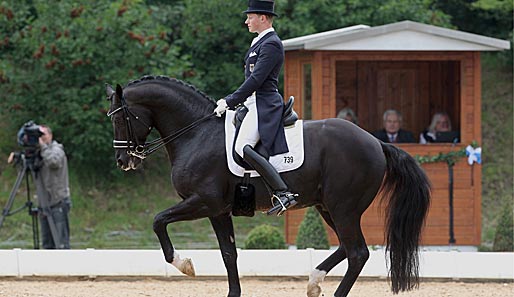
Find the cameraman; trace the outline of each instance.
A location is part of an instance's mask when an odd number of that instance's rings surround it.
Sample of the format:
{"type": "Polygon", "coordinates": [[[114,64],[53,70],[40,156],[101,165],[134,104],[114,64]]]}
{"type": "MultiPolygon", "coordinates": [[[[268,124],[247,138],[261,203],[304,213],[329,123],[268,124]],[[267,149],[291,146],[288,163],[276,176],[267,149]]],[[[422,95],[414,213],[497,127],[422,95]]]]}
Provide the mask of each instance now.
{"type": "MultiPolygon", "coordinates": [[[[69,188],[67,158],[62,145],[53,139],[53,135],[51,129],[47,126],[39,125],[39,156],[41,157],[42,163],[36,173],[34,182],[36,187],[36,191],[40,208],[46,205],[50,206],[46,212],[40,209],[39,216],[41,228],[42,244],[44,249],[70,249],[69,238],[69,221],[68,216],[71,206],[70,192],[69,188]],[[59,242],[59,247],[54,243],[47,215],[48,211],[52,217],[56,231],[55,235],[59,242]]],[[[8,159],[9,164],[13,161],[13,152],[8,159]]]]}
{"type": "Polygon", "coordinates": [[[48,249],[70,249],[69,238],[69,221],[68,216],[71,206],[70,192],[69,188],[67,158],[64,150],[63,145],[54,140],[51,129],[47,126],[41,125],[40,130],[42,134],[39,139],[40,150],[40,154],[43,164],[38,173],[40,182],[36,182],[37,191],[39,195],[47,195],[51,212],[57,231],[57,237],[59,238],[60,246],[55,246],[46,216],[40,212],[40,218],[43,248],[48,249]]]}

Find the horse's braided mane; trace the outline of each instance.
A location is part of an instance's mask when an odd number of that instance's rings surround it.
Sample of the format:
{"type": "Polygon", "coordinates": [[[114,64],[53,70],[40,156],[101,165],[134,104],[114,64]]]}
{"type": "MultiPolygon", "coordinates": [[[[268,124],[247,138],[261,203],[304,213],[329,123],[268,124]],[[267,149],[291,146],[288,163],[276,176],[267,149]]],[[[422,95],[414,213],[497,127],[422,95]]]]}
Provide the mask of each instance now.
{"type": "Polygon", "coordinates": [[[200,95],[204,98],[212,102],[216,101],[210,97],[203,92],[198,89],[194,86],[183,81],[178,79],[160,75],[156,76],[150,75],[146,75],[140,78],[129,82],[125,87],[131,86],[142,82],[147,81],[154,80],[165,81],[178,84],[182,86],[190,88],[192,90],[200,95]]]}

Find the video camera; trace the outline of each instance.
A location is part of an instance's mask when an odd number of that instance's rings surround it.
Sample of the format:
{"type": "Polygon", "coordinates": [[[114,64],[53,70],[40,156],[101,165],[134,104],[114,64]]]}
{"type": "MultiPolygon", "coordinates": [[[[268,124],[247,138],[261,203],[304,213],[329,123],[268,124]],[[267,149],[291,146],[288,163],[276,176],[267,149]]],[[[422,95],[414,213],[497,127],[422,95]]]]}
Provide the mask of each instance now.
{"type": "Polygon", "coordinates": [[[35,123],[31,120],[26,123],[22,126],[18,132],[18,143],[25,148],[36,148],[39,144],[39,139],[43,134],[40,130],[40,126],[35,123]]]}
{"type": "Polygon", "coordinates": [[[14,154],[14,163],[17,164],[21,159],[21,155],[23,154],[26,160],[31,162],[35,159],[40,159],[38,158],[34,158],[39,156],[39,139],[43,134],[40,130],[40,126],[31,120],[25,123],[18,131],[17,136],[18,144],[24,148],[24,152],[18,152],[14,154]]]}

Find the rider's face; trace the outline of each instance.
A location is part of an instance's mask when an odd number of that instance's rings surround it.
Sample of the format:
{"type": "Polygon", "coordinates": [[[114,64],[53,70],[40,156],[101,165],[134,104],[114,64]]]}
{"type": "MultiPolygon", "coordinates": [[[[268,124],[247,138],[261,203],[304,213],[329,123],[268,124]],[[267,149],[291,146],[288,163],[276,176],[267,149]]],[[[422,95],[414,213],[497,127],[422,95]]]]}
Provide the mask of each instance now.
{"type": "Polygon", "coordinates": [[[245,23],[248,27],[249,32],[254,33],[259,33],[263,31],[266,20],[266,16],[252,13],[248,13],[247,16],[245,23]]]}

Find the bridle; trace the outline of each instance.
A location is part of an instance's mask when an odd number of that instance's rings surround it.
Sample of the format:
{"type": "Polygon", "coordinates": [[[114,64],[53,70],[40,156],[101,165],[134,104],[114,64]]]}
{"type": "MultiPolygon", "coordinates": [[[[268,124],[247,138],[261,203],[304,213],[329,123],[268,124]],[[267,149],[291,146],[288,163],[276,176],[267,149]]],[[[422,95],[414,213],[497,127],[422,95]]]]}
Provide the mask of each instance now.
{"type": "MultiPolygon", "coordinates": [[[[131,118],[132,118],[139,122],[148,129],[149,133],[153,127],[147,124],[131,111],[123,95],[120,97],[121,106],[113,110],[107,112],[107,116],[111,117],[118,112],[123,111],[124,118],[126,122],[126,130],[127,140],[113,140],[113,148],[118,149],[126,149],[128,155],[144,160],[148,156],[194,128],[204,121],[214,116],[214,112],[197,120],[186,126],[163,138],[158,138],[149,142],[145,142],[144,144],[139,144],[137,137],[134,134],[134,130],[132,126],[131,118]]],[[[110,97],[111,103],[115,94],[114,92],[110,97]]]]}

